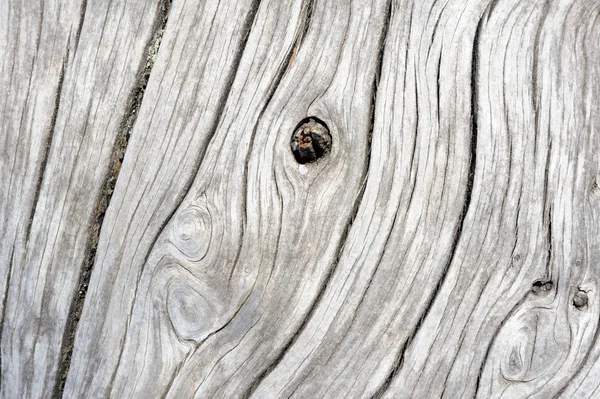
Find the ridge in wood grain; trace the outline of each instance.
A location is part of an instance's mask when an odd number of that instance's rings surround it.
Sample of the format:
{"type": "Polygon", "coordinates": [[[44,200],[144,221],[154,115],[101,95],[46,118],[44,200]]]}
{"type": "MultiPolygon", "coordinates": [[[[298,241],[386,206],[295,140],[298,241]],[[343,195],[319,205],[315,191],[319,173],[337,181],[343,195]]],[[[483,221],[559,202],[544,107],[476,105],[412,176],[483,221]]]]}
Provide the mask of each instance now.
{"type": "Polygon", "coordinates": [[[11,254],[10,269],[10,284],[6,284],[2,326],[0,391],[4,397],[38,397],[50,395],[55,385],[62,343],[70,305],[77,292],[77,281],[84,254],[92,207],[108,164],[108,159],[130,90],[134,84],[138,65],[142,63],[142,52],[149,39],[156,3],[143,2],[84,3],[44,2],[34,5],[17,3],[3,4],[3,17],[9,18],[3,36],[3,67],[14,58],[18,64],[22,57],[31,57],[33,70],[28,86],[23,86],[22,72],[29,72],[21,64],[5,74],[12,82],[2,82],[2,87],[15,86],[14,94],[26,98],[25,104],[9,97],[4,107],[2,136],[9,144],[4,150],[18,161],[8,171],[18,176],[37,170],[40,175],[12,183],[12,174],[6,186],[8,196],[19,199],[3,206],[3,226],[8,227],[17,221],[17,241],[3,240],[0,256],[11,254]],[[60,92],[55,93],[56,83],[44,82],[45,74],[60,71],[59,80],[60,92]],[[19,126],[22,121],[49,120],[50,124],[19,126]],[[54,108],[49,106],[47,99],[57,95],[54,108]],[[42,151],[37,141],[41,139],[49,147],[42,151]],[[36,37],[33,41],[29,34],[21,34],[30,31],[36,37]],[[28,230],[23,238],[22,233],[26,225],[28,230]],[[32,185],[40,179],[39,187],[32,185]]]}
{"type": "Polygon", "coordinates": [[[62,396],[67,375],[69,370],[76,331],[89,284],[97,250],[98,241],[106,210],[111,200],[131,133],[138,115],[150,74],[154,64],[168,17],[171,0],[164,0],[157,10],[153,30],[152,38],[147,47],[145,61],[141,71],[138,75],[136,83],[132,91],[124,118],[114,142],[109,163],[108,172],[101,187],[96,204],[93,208],[93,216],[87,241],[83,265],[79,278],[77,295],[75,295],[69,309],[67,322],[63,336],[60,362],[58,368],[54,393],[55,398],[62,396]]]}
{"type": "Polygon", "coordinates": [[[224,99],[230,96],[231,78],[238,68],[240,55],[246,44],[246,36],[255,14],[256,1],[228,2],[175,1],[171,5],[169,20],[165,28],[161,45],[128,147],[100,237],[94,270],[76,338],[71,369],[65,388],[66,394],[74,396],[92,393],[97,395],[109,389],[122,349],[119,344],[126,333],[139,276],[148,254],[190,185],[209,140],[215,129],[222,111],[224,99]]]}

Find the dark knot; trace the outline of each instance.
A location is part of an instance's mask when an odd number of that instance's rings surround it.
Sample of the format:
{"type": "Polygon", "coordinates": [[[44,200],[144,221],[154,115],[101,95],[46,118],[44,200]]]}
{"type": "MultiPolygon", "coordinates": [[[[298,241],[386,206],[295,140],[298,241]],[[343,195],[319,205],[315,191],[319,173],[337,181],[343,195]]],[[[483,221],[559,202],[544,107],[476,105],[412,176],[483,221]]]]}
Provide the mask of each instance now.
{"type": "Polygon", "coordinates": [[[304,164],[313,162],[327,154],[331,151],[332,143],[332,138],[326,125],[320,120],[314,117],[309,117],[301,122],[295,130],[292,136],[290,146],[296,160],[299,164],[304,164]]]}

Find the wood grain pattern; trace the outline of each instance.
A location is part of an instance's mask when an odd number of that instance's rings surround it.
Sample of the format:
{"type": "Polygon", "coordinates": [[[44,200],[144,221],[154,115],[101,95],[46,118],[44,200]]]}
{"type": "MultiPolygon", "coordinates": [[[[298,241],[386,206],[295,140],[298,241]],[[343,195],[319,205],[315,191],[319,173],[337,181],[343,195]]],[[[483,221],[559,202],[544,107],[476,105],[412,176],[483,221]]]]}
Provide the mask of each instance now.
{"type": "MultiPolygon", "coordinates": [[[[53,394],[64,397],[273,398],[458,398],[600,398],[599,280],[600,246],[600,111],[600,4],[595,0],[536,1],[498,0],[173,0],[161,43],[102,226],[81,320],[78,325],[66,386],[53,394]],[[332,151],[313,163],[298,165],[289,147],[293,132],[307,116],[325,122],[333,139],[332,151]]],[[[0,53],[16,55],[2,61],[2,86],[9,95],[1,100],[0,179],[5,190],[1,196],[0,287],[5,286],[1,342],[1,397],[47,397],[58,379],[56,363],[86,244],[88,223],[126,103],[149,39],[164,29],[154,23],[158,3],[115,2],[86,4],[79,40],[79,13],[50,2],[28,9],[0,2],[13,26],[0,24],[0,53]],[[134,28],[122,32],[118,20],[134,28]],[[46,165],[44,143],[51,142],[46,165]],[[43,32],[34,47],[29,39],[43,32]]]]}
{"type": "Polygon", "coordinates": [[[6,398],[47,396],[54,389],[66,322],[73,298],[77,295],[80,270],[84,257],[89,221],[93,218],[94,206],[106,173],[113,144],[126,113],[129,97],[136,84],[138,72],[144,61],[146,47],[151,35],[158,1],[116,2],[89,2],[43,2],[30,7],[27,2],[3,3],[3,39],[3,88],[11,87],[4,106],[2,135],[8,157],[3,156],[2,177],[9,200],[3,200],[3,218],[2,279],[7,281],[2,326],[2,370],[0,390],[6,398]]]}
{"type": "Polygon", "coordinates": [[[39,187],[47,156],[47,148],[54,126],[58,101],[66,63],[69,58],[69,49],[76,40],[79,17],[75,3],[70,7],[61,7],[61,3],[37,4],[26,7],[1,1],[0,6],[0,66],[0,87],[2,91],[0,98],[0,181],[1,185],[0,204],[1,237],[0,244],[0,288],[2,296],[0,330],[5,317],[8,287],[14,264],[23,260],[30,231],[32,214],[37,201],[39,187]],[[53,18],[42,18],[45,13],[53,18]]]}
{"type": "Polygon", "coordinates": [[[249,22],[253,20],[253,1],[226,2],[182,1],[175,0],[172,5],[159,52],[132,135],[111,203],[106,215],[97,253],[94,278],[91,282],[76,340],[71,369],[65,388],[67,396],[91,395],[100,397],[108,392],[121,356],[123,340],[131,322],[130,314],[142,270],[150,249],[157,242],[157,238],[190,185],[222,110],[223,102],[231,85],[229,75],[235,72],[235,61],[244,44],[249,22]],[[136,237],[130,241],[124,237],[136,237]]]}

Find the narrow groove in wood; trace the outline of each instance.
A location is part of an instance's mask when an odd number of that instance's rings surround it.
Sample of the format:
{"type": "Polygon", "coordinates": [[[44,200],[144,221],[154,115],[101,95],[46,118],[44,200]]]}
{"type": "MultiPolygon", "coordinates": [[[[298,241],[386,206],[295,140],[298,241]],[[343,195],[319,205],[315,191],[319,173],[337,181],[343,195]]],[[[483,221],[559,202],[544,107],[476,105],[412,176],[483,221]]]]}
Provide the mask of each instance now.
{"type": "Polygon", "coordinates": [[[85,20],[85,16],[87,8],[87,1],[89,0],[82,0],[79,24],[77,29],[75,38],[74,43],[74,54],[77,50],[81,33],[83,25],[85,20]]]}
{"type": "MultiPolygon", "coordinates": [[[[33,219],[38,202],[42,184],[44,177],[50,149],[53,138],[60,102],[66,67],[69,56],[68,48],[64,57],[60,72],[55,96],[53,112],[51,118],[49,130],[41,157],[38,179],[36,183],[32,204],[29,214],[25,237],[25,245],[27,246],[29,241],[33,219]]],[[[3,291],[3,311],[0,320],[0,345],[2,340],[4,321],[9,288],[12,271],[14,247],[11,254],[11,261],[9,265],[6,285],[3,291]]],[[[2,356],[0,352],[0,370],[2,363],[2,356]]]]}
{"type": "MultiPolygon", "coordinates": [[[[162,5],[158,7],[151,38],[146,47],[144,62],[140,65],[137,82],[130,95],[129,105],[114,141],[110,158],[109,167],[100,191],[89,223],[90,227],[87,239],[84,259],[80,273],[77,291],[73,293],[73,299],[70,306],[67,321],[63,335],[58,368],[52,398],[58,398],[62,397],[67,376],[70,366],[75,337],[94,265],[99,238],[106,210],[109,206],[129,140],[131,132],[136,120],[162,38],[163,31],[167,22],[172,0],[163,0],[162,5]]],[[[87,1],[84,0],[83,12],[76,42],[77,44],[83,22],[87,1]]]]}
{"type": "MultiPolygon", "coordinates": [[[[7,279],[4,289],[3,305],[2,310],[2,314],[0,318],[0,341],[1,343],[4,323],[4,318],[6,311],[7,302],[8,296],[8,288],[10,285],[12,269],[14,259],[14,246],[12,247],[10,258],[10,262],[8,266],[7,279]]],[[[0,370],[2,370],[2,354],[0,350],[0,370]]]]}
{"type": "Polygon", "coordinates": [[[388,389],[392,381],[395,377],[403,364],[406,351],[419,331],[424,321],[427,317],[437,296],[447,276],[449,268],[453,261],[455,256],[464,225],[465,219],[471,203],[476,163],[476,158],[478,127],[477,121],[478,115],[477,109],[478,103],[477,89],[479,58],[478,50],[479,46],[479,40],[482,28],[484,17],[481,17],[477,26],[473,41],[471,81],[471,130],[470,153],[469,170],[464,203],[459,220],[448,262],[445,265],[440,278],[431,296],[428,301],[424,311],[407,340],[398,352],[394,366],[385,381],[372,397],[373,399],[382,397],[388,389]]]}
{"type": "MultiPolygon", "coordinates": [[[[66,67],[69,56],[69,51],[67,48],[67,52],[64,57],[59,76],[58,84],[55,97],[53,113],[51,119],[49,132],[46,141],[41,158],[38,181],[36,183],[33,199],[26,230],[25,242],[28,247],[32,227],[33,219],[39,198],[42,184],[45,175],[46,167],[55,129],[60,102],[66,67]]],[[[1,335],[0,337],[0,343],[1,341],[1,335]]]]}
{"type": "MultiPolygon", "coordinates": [[[[174,200],[172,210],[161,225],[149,246],[142,264],[145,265],[158,239],[165,228],[169,223],[185,198],[195,180],[205,155],[206,150],[209,146],[220,122],[222,118],[224,109],[231,92],[232,91],[228,90],[222,94],[217,106],[218,112],[210,129],[210,137],[208,140],[208,144],[198,158],[188,179],[183,188],[179,197],[174,200]]],[[[230,74],[227,78],[225,87],[231,87],[237,73],[247,42],[248,37],[254,23],[256,15],[260,5],[261,0],[254,0],[247,17],[243,25],[243,40],[236,51],[230,74]]],[[[135,299],[131,304],[128,318],[124,334],[126,337],[130,328],[131,316],[135,302],[135,299]]],[[[136,281],[133,298],[136,298],[143,267],[139,271],[136,281]]],[[[118,370],[118,365],[113,371],[108,388],[112,389],[118,370]]],[[[117,364],[120,364],[124,348],[124,341],[120,348],[117,364]]],[[[167,0],[170,5],[173,0],[167,0]]]]}
{"type": "Polygon", "coordinates": [[[302,33],[298,39],[298,42],[296,46],[298,49],[301,45],[305,38],[309,28],[310,28],[312,17],[313,17],[314,7],[315,0],[309,0],[307,1],[306,10],[306,14],[304,24],[304,28],[302,33]]]}
{"type": "MultiPolygon", "coordinates": [[[[308,323],[325,293],[325,291],[339,263],[350,230],[357,215],[365,193],[371,158],[371,145],[375,119],[375,108],[377,93],[383,66],[383,56],[391,18],[393,1],[388,1],[388,6],[386,12],[378,46],[378,53],[376,69],[372,87],[372,98],[370,114],[370,126],[368,134],[367,147],[367,154],[362,187],[356,198],[354,205],[347,222],[346,227],[342,233],[336,252],[336,256],[332,265],[318,290],[318,292],[296,332],[283,347],[279,355],[255,380],[251,385],[250,389],[241,397],[245,399],[250,398],[261,383],[280,363],[288,351],[294,344],[308,323]]],[[[307,24],[311,22],[307,17],[307,24]]],[[[311,5],[315,0],[310,0],[311,5]]],[[[310,27],[306,26],[305,31],[310,27]]]]}

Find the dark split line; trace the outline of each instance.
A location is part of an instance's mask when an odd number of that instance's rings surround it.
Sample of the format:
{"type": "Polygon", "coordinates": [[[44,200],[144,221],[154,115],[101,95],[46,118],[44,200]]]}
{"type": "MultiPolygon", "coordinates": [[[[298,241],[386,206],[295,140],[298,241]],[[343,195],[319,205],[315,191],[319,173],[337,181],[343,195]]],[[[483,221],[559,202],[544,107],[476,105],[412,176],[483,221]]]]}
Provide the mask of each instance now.
{"type": "MultiPolygon", "coordinates": [[[[34,195],[26,229],[25,242],[26,247],[28,246],[33,220],[39,199],[41,188],[45,175],[48,158],[54,134],[57,117],[62,91],[66,67],[69,57],[69,50],[67,47],[67,51],[63,59],[63,63],[60,71],[58,83],[54,100],[54,107],[51,119],[49,131],[43,148],[38,175],[38,179],[35,188],[34,195]]],[[[13,247],[11,257],[7,273],[7,279],[4,291],[2,314],[0,317],[0,343],[2,342],[4,321],[12,272],[12,267],[14,263],[14,245],[13,247]]],[[[2,369],[2,355],[0,351],[0,373],[2,369]]]]}
{"type": "MultiPolygon", "coordinates": [[[[219,111],[216,116],[210,129],[210,136],[207,141],[208,143],[204,150],[199,156],[197,161],[194,166],[194,172],[191,174],[183,188],[179,197],[175,199],[172,210],[162,223],[152,241],[144,258],[143,264],[146,264],[151,253],[155,246],[158,239],[181,205],[196,178],[205,155],[206,151],[210,145],[223,115],[223,111],[230,95],[231,91],[227,90],[221,96],[216,107],[219,111]]],[[[257,13],[261,0],[254,0],[244,24],[242,37],[244,38],[241,42],[236,51],[231,71],[227,79],[226,87],[231,87],[237,74],[243,53],[246,47],[247,41],[257,13]]],[[[130,326],[130,317],[133,312],[133,308],[135,303],[135,299],[131,303],[129,314],[129,318],[125,330],[124,338],[126,337],[130,326]]],[[[142,268],[136,280],[134,294],[133,298],[137,297],[142,268]]],[[[112,387],[118,370],[118,365],[114,371],[110,381],[110,387],[112,387]]],[[[117,364],[120,364],[124,349],[124,342],[121,346],[117,364]]],[[[176,374],[174,374],[164,395],[166,395],[175,379],[176,374]]],[[[170,2],[173,0],[166,0],[170,2]]]]}
{"type": "Polygon", "coordinates": [[[471,128],[470,151],[470,163],[464,202],[454,239],[449,259],[444,268],[438,283],[429,299],[424,311],[415,327],[404,344],[398,352],[394,366],[385,381],[372,397],[373,399],[382,397],[388,389],[391,383],[403,365],[405,353],[420,330],[424,321],[427,317],[440,290],[446,279],[450,266],[453,262],[462,233],[466,216],[470,207],[474,182],[474,176],[476,164],[476,153],[478,129],[478,115],[477,108],[478,104],[477,89],[479,58],[479,40],[484,19],[482,16],[478,23],[473,41],[471,81],[471,128]]]}
{"type": "MultiPolygon", "coordinates": [[[[56,375],[55,385],[52,394],[52,398],[61,398],[70,366],[75,337],[84,303],[95,260],[99,238],[105,214],[111,200],[120,171],[132,129],[136,121],[156,56],[161,42],[164,29],[167,22],[172,0],[163,0],[157,11],[153,28],[153,34],[146,48],[146,55],[143,59],[135,88],[131,91],[128,110],[125,114],[114,142],[110,158],[109,167],[103,184],[100,191],[90,220],[84,260],[81,269],[77,290],[73,294],[73,299],[70,306],[67,321],[63,335],[60,358],[56,375]]],[[[87,0],[84,0],[82,8],[81,22],[79,26],[76,41],[76,49],[85,14],[87,0]]]]}

